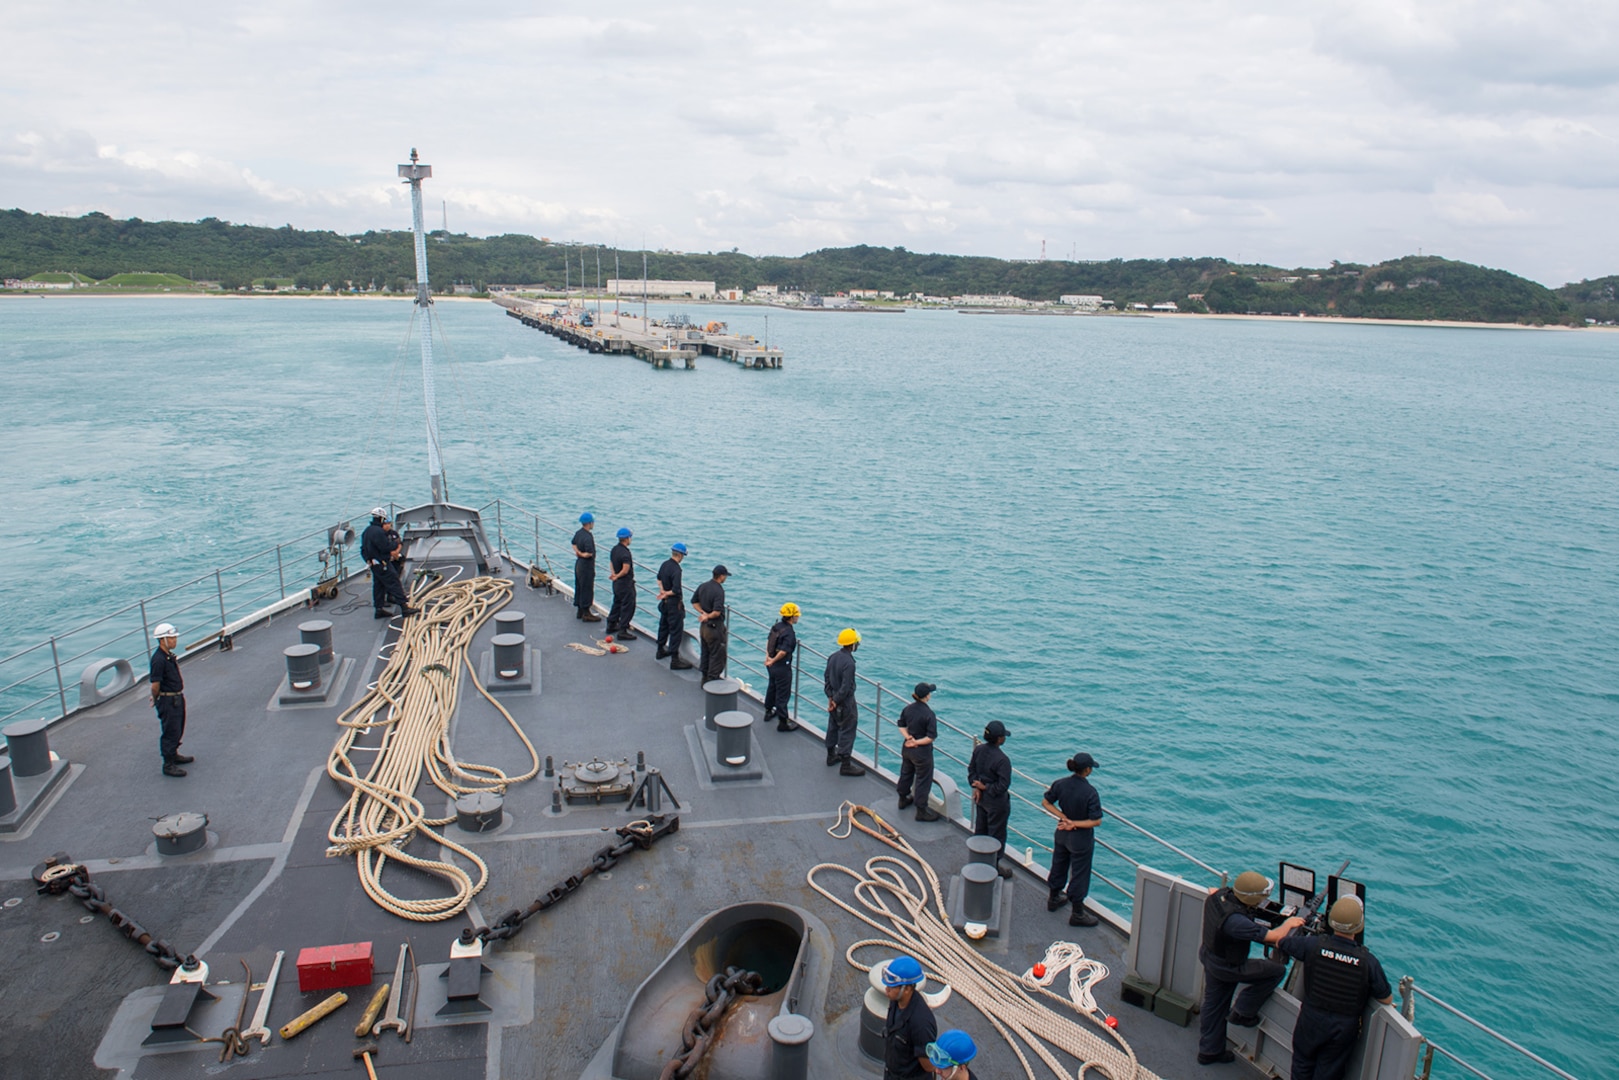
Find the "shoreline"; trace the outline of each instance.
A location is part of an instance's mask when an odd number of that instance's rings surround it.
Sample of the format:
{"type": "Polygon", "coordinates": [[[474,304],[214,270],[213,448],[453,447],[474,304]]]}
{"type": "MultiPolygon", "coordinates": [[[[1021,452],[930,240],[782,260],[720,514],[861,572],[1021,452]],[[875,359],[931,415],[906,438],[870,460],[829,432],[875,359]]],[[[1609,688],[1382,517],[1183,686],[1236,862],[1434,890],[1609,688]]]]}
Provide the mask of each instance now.
{"type": "MultiPolygon", "coordinates": [[[[1562,332],[1581,331],[1616,332],[1619,326],[1572,326],[1557,324],[1532,326],[1515,323],[1448,320],[1388,319],[1366,317],[1228,314],[1184,312],[1170,313],[1134,312],[1088,313],[1009,309],[914,308],[908,305],[882,309],[815,309],[776,304],[744,304],[732,301],[691,301],[695,304],[711,304],[746,308],[765,307],[778,310],[872,313],[898,313],[913,310],[942,310],[981,315],[1048,315],[1060,317],[1184,319],[1301,324],[1327,324],[1562,332]]],[[[6,290],[0,293],[0,299],[76,297],[80,298],[163,299],[195,298],[221,300],[289,299],[333,301],[415,301],[412,295],[292,293],[241,293],[131,290],[125,291],[79,290],[6,290]]],[[[484,297],[454,295],[434,297],[434,303],[492,303],[499,293],[484,297]]]]}

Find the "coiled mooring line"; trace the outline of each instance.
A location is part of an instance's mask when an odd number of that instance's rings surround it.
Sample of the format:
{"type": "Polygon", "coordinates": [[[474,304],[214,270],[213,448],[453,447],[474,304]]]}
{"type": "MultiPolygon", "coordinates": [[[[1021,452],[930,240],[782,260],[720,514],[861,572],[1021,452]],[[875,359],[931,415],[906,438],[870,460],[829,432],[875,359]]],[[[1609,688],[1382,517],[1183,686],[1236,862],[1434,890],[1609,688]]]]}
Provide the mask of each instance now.
{"type": "Polygon", "coordinates": [[[810,887],[859,920],[890,936],[860,940],[848,947],[845,959],[856,969],[869,972],[872,966],[856,960],[857,951],[871,946],[916,957],[930,976],[944,983],[972,1004],[1011,1046],[1029,1080],[1035,1080],[1034,1068],[1023,1048],[1027,1047],[1060,1078],[1070,1075],[1052,1047],[1080,1061],[1078,1080],[1092,1070],[1109,1080],[1158,1080],[1139,1063],[1130,1045],[1095,1013],[1027,978],[1021,977],[989,961],[959,936],[950,924],[938,876],[906,839],[869,807],[845,802],[829,834],[841,839],[857,830],[898,851],[902,857],[877,855],[865,861],[863,873],[838,863],[821,863],[809,869],[806,880],[810,887]],[[853,903],[835,895],[815,878],[824,871],[844,874],[854,880],[853,903]],[[863,813],[874,823],[869,826],[857,818],[863,813]]]}
{"type": "Polygon", "coordinates": [[[470,643],[479,627],[511,599],[512,583],[507,580],[484,576],[434,586],[415,601],[421,612],[404,620],[402,631],[374,688],[337,718],[341,733],[328,760],[327,774],[353,790],[329,829],[328,857],[355,854],[362,886],[376,903],[399,917],[423,922],[449,919],[463,911],[488,880],[487,866],[474,852],[435,831],[456,817],[429,818],[415,792],[424,770],[434,786],[454,799],[478,791],[501,793],[510,785],[531,779],[540,771],[537,751],[516,720],[478,681],[470,660],[470,643]],[[531,756],[531,768],[512,776],[493,766],[461,762],[453,755],[448,728],[457,704],[463,668],[480,694],[504,716],[531,756]],[[453,889],[449,896],[410,900],[395,897],[382,883],[383,870],[392,859],[447,881],[453,889]],[[419,834],[472,863],[476,876],[446,858],[429,859],[407,852],[403,846],[419,834]],[[356,738],[375,726],[383,730],[379,747],[355,746],[356,738]],[[354,754],[375,753],[368,764],[355,763],[354,754]]]}

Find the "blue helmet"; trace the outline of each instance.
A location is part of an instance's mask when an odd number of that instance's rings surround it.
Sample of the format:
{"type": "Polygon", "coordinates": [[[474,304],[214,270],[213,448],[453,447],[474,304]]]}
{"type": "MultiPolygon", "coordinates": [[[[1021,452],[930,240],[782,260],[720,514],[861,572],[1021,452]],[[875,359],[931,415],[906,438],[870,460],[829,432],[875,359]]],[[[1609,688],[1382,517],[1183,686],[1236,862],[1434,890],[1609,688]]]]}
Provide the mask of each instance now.
{"type": "Polygon", "coordinates": [[[952,1029],[940,1034],[936,1041],[928,1044],[925,1049],[930,1062],[937,1068],[941,1069],[968,1063],[976,1056],[976,1046],[969,1034],[959,1029],[952,1029]]]}
{"type": "Polygon", "coordinates": [[[580,524],[588,524],[593,523],[594,519],[593,514],[587,511],[581,514],[578,519],[580,524]]]}
{"type": "Polygon", "coordinates": [[[902,954],[888,963],[883,971],[882,980],[885,987],[896,987],[920,984],[924,978],[922,966],[915,958],[902,954]]]}
{"type": "Polygon", "coordinates": [[[671,550],[672,552],[684,555],[688,553],[687,546],[681,542],[677,542],[672,545],[671,550]]]}
{"type": "Polygon", "coordinates": [[[622,527],[617,530],[616,537],[621,540],[631,538],[633,534],[629,528],[625,527],[622,527]]]}

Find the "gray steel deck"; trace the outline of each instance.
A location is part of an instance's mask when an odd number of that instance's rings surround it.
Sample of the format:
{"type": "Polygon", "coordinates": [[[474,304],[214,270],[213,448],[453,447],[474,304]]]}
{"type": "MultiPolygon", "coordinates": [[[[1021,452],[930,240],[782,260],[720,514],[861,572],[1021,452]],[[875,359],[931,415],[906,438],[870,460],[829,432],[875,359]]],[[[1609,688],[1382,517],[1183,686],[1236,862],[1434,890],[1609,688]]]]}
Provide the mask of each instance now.
{"type": "MultiPolygon", "coordinates": [[[[184,952],[195,950],[229,986],[192,1016],[195,1030],[212,1037],[234,1022],[244,958],[261,981],[277,948],[287,950],[269,1023],[277,1027],[325,995],[298,995],[293,961],[302,946],[373,940],[379,984],[388,979],[400,943],[409,939],[422,966],[445,963],[450,942],[469,918],[414,924],[383,912],[362,892],[352,860],[326,858],[326,830],[346,793],[323,774],[338,715],[375,676],[388,625],[372,619],[363,577],[317,612],[335,623],[336,652],[358,661],[354,675],[329,708],[270,709],[283,672],[281,649],[297,641],[301,609],[239,634],[232,650],[187,657],[189,778],[160,776],[156,724],[143,687],[61,722],[51,732],[53,748],[76,766],[70,782],[34,828],[0,839],[0,897],[22,901],[0,909],[0,943],[9,966],[0,983],[7,1076],[93,1077],[115,1067],[134,1077],[194,1076],[218,1071],[242,1078],[364,1073],[350,1055],[363,988],[342,1012],[290,1043],[278,1038],[221,1068],[217,1043],[131,1056],[129,1021],[159,993],[168,976],[101,918],[92,918],[71,896],[34,897],[29,869],[56,850],[87,864],[114,904],[184,952]],[[206,812],[214,838],[202,853],[166,859],[152,853],[151,819],[183,809],[206,812]]],[[[818,861],[857,864],[889,850],[862,836],[838,841],[826,833],[844,799],[892,812],[894,789],[882,777],[843,778],[825,767],[817,733],[757,731],[769,779],[753,784],[702,786],[686,729],[701,722],[703,697],[694,672],[670,673],[644,637],[625,655],[593,657],[565,647],[587,639],[567,602],[517,583],[513,604],[527,613],[527,637],[542,655],[539,692],[501,695],[541,753],[562,761],[648,756],[683,804],[681,830],[646,852],[637,852],[489,952],[502,992],[497,1022],[434,1027],[426,988],[417,1014],[420,1032],[410,1045],[385,1034],[377,1064],[384,1077],[577,1077],[612,1030],[633,991],[689,926],[717,907],[751,898],[803,906],[829,925],[837,957],[824,1015],[813,1017],[823,1038],[860,1002],[865,976],[840,961],[845,947],[872,932],[807,887],[804,873],[818,861]]],[[[475,925],[520,906],[586,863],[608,829],[631,819],[621,803],[550,814],[551,784],[542,777],[508,792],[504,827],[469,841],[489,864],[491,877],[471,914],[475,925]]],[[[1114,971],[1097,994],[1145,1065],[1164,1077],[1197,1076],[1194,1033],[1118,1002],[1125,939],[1111,928],[1074,929],[1044,908],[1044,885],[1020,870],[1011,891],[1009,934],[988,948],[999,964],[1021,972],[1055,939],[1075,940],[1114,971]]],[[[465,687],[453,732],[457,758],[522,772],[528,756],[501,717],[476,693],[465,687]]],[[[950,821],[919,824],[907,812],[892,817],[945,880],[964,862],[963,827],[950,821]]],[[[984,1048],[974,1072],[987,1078],[1019,1075],[1017,1061],[977,1013],[958,998],[940,1010],[940,1024],[972,1030],[984,1048]]],[[[402,896],[436,890],[400,870],[388,880],[402,896]]],[[[1242,1063],[1207,1071],[1210,1075],[1257,1076],[1242,1063]]],[[[474,663],[494,632],[489,624],[474,645],[474,663]]],[[[434,808],[446,800],[424,783],[422,794],[434,808]]]]}

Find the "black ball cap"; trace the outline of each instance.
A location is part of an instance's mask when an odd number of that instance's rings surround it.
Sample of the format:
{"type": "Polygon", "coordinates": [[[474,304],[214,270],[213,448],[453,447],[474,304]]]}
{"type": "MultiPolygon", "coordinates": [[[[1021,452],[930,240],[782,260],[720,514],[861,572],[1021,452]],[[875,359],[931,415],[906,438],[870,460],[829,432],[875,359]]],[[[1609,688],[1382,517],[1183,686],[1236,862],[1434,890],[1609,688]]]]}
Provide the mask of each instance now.
{"type": "Polygon", "coordinates": [[[1002,739],[1009,737],[1009,732],[1004,723],[998,720],[992,720],[986,726],[984,731],[985,737],[993,739],[997,738],[1002,739]]]}
{"type": "Polygon", "coordinates": [[[712,574],[714,577],[725,576],[730,576],[730,571],[722,564],[714,567],[712,574]]]}
{"type": "Polygon", "coordinates": [[[1095,759],[1089,753],[1080,752],[1069,760],[1068,765],[1071,771],[1077,772],[1087,768],[1094,769],[1098,767],[1095,759]]]}
{"type": "Polygon", "coordinates": [[[922,682],[915,685],[913,692],[913,697],[918,700],[925,698],[932,694],[938,687],[934,684],[922,682]]]}

